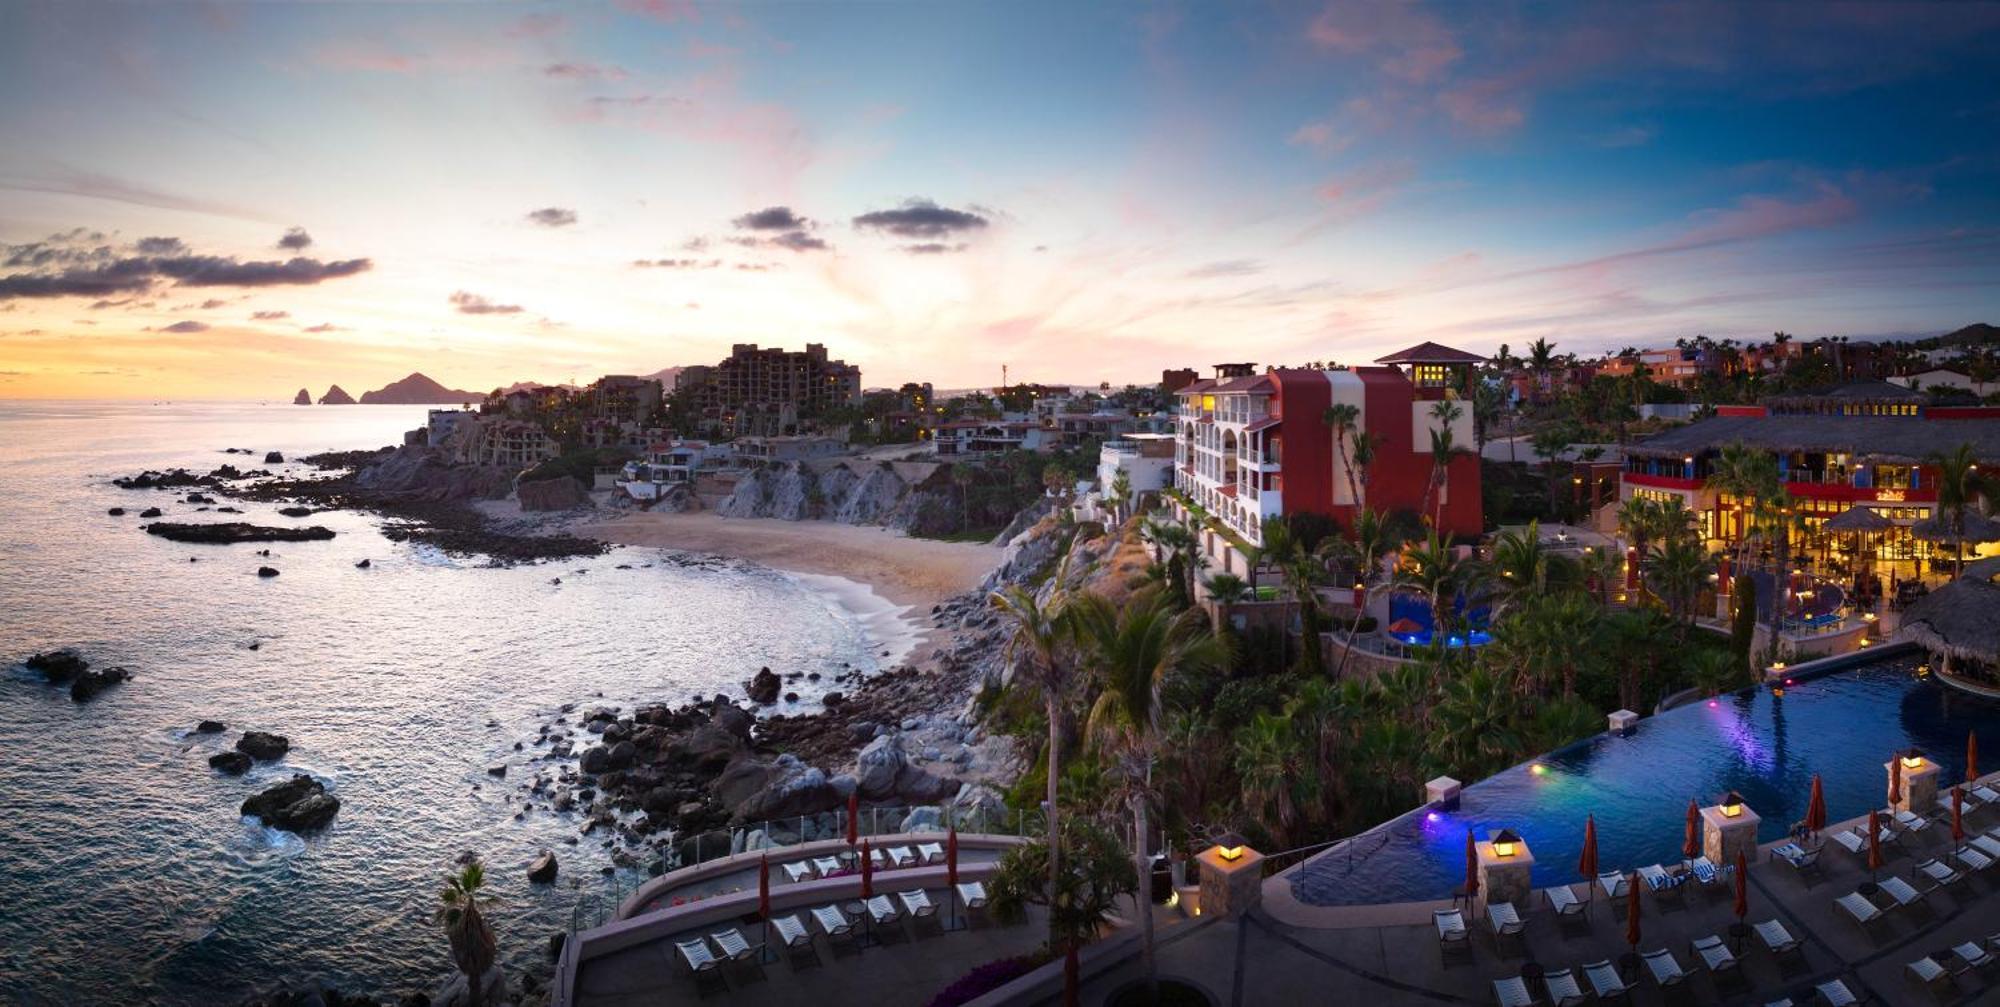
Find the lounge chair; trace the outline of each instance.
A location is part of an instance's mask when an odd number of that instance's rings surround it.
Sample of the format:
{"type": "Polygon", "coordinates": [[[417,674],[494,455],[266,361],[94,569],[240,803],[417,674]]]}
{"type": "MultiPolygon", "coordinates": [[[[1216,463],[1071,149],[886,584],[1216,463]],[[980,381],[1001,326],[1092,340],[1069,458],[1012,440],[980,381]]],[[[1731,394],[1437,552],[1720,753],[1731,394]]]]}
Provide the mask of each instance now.
{"type": "Polygon", "coordinates": [[[1494,980],[1493,985],[1496,1001],[1499,1007],[1533,1007],[1536,1001],[1534,997],[1529,991],[1524,978],[1515,977],[1494,980]]]}
{"type": "Polygon", "coordinates": [[[916,852],[921,862],[927,865],[941,863],[946,859],[946,852],[943,845],[936,843],[922,843],[917,845],[916,852]]]}
{"type": "Polygon", "coordinates": [[[1551,911],[1555,913],[1559,926],[1572,921],[1581,922],[1587,927],[1587,904],[1577,898],[1569,885],[1561,885],[1543,890],[1551,911]]]}
{"type": "Polygon", "coordinates": [[[1969,845],[1960,847],[1952,852],[1952,856],[1965,869],[1975,873],[1982,873],[2000,862],[1999,860],[1969,845]]]}
{"type": "Polygon", "coordinates": [[[1676,876],[1669,873],[1660,864],[1640,867],[1637,872],[1641,881],[1653,894],[1656,904],[1664,911],[1671,907],[1686,907],[1685,895],[1680,886],[1687,879],[1687,875],[1676,876]]]}
{"type": "Polygon", "coordinates": [[[1610,999],[1629,997],[1631,989],[1623,980],[1609,959],[1594,963],[1584,964],[1582,969],[1600,1003],[1610,999]]]}
{"type": "Polygon", "coordinates": [[[1866,930],[1868,924],[1881,920],[1883,913],[1882,909],[1858,892],[1840,896],[1835,903],[1866,930]]]}
{"type": "MultiPolygon", "coordinates": [[[[1866,826],[1862,825],[1848,830],[1843,830],[1832,834],[1833,840],[1853,855],[1865,857],[1868,849],[1868,840],[1866,826]]],[[[1878,829],[1878,844],[1885,847],[1894,842],[1897,835],[1885,824],[1878,829]]]]}
{"type": "Polygon", "coordinates": [[[1923,905],[1924,896],[1906,881],[1893,875],[1889,875],[1880,879],[1877,883],[1880,892],[1888,896],[1893,902],[1892,908],[1904,909],[1923,905]]]}
{"type": "Polygon", "coordinates": [[[1691,878],[1704,889],[1711,889],[1728,877],[1733,868],[1720,868],[1705,855],[1683,861],[1684,877],[1691,878]]]}
{"type": "Polygon", "coordinates": [[[956,887],[957,893],[964,907],[969,910],[974,910],[982,908],[987,904],[988,896],[982,882],[960,882],[956,887]]]}
{"type": "Polygon", "coordinates": [[[914,866],[917,862],[916,854],[908,847],[884,848],[883,853],[889,865],[898,868],[914,866]]]}
{"type": "Polygon", "coordinates": [[[1794,1001],[1788,997],[1782,997],[1766,1003],[1762,1007],[1795,1007],[1794,1001]]]}
{"type": "Polygon", "coordinates": [[[852,935],[854,925],[836,905],[825,905],[811,908],[811,914],[822,930],[829,938],[836,938],[852,935]]]}
{"type": "Polygon", "coordinates": [[[814,857],[811,864],[821,877],[827,877],[844,871],[844,866],[836,856],[814,857]]]}
{"type": "Polygon", "coordinates": [[[822,964],[806,924],[796,915],[773,917],[771,922],[783,946],[787,949],[794,970],[822,964]]]}
{"type": "Polygon", "coordinates": [[[1780,921],[1772,919],[1753,925],[1753,929],[1768,951],[1775,955],[1779,955],[1798,951],[1801,943],[1790,934],[1780,921]]]}
{"type": "Polygon", "coordinates": [[[887,895],[877,895],[864,901],[864,905],[873,922],[878,925],[888,926],[901,921],[902,915],[887,895]]]}
{"type": "Polygon", "coordinates": [[[1469,933],[1462,914],[1458,909],[1434,911],[1434,924],[1438,939],[1441,956],[1447,957],[1454,953],[1462,953],[1470,959],[1471,953],[1469,933]]]}
{"type": "Polygon", "coordinates": [[[1507,902],[1497,902],[1487,905],[1487,915],[1495,938],[1496,946],[1503,938],[1512,938],[1519,942],[1524,931],[1525,926],[1514,906],[1507,902]]]}
{"type": "Polygon", "coordinates": [[[765,978],[761,962],[762,946],[751,946],[737,928],[731,928],[711,933],[709,938],[722,953],[724,958],[735,968],[740,982],[748,975],[757,979],[765,978]]]}
{"type": "Polygon", "coordinates": [[[1712,977],[1737,971],[1739,963],[1736,957],[1718,934],[1692,940],[1690,947],[1691,954],[1699,958],[1712,977]]]}
{"type": "Polygon", "coordinates": [[[1925,956],[1906,963],[1905,972],[1913,980],[1928,987],[1934,994],[1941,994],[1950,990],[1952,985],[1951,975],[1946,967],[1931,957],[1925,956]]]}
{"type": "Polygon", "coordinates": [[[789,881],[795,883],[813,879],[817,876],[814,869],[810,863],[802,861],[783,864],[783,870],[789,881]]]}
{"type": "Polygon", "coordinates": [[[1923,817],[1906,810],[1896,810],[1893,814],[1893,822],[1903,830],[1904,835],[1914,834],[1923,832],[1930,827],[1931,822],[1923,817]]]}
{"type": "Polygon", "coordinates": [[[1965,942],[1954,948],[1953,952],[1959,963],[1959,967],[1953,971],[1961,972],[1980,969],[1994,963],[1996,959],[1991,953],[1976,942],[1965,942]]]}
{"type": "Polygon", "coordinates": [[[1831,1007],[1848,1007],[1861,1001],[1850,991],[1842,979],[1834,979],[1817,985],[1818,994],[1831,1007]]]}
{"type": "Polygon", "coordinates": [[[1598,874],[1597,883],[1602,891],[1612,900],[1622,900],[1627,896],[1629,880],[1627,875],[1620,872],[1606,872],[1598,874]]]}
{"type": "Polygon", "coordinates": [[[1968,841],[1968,846],[1973,847],[1983,854],[1992,859],[2000,860],[2000,840],[1988,835],[1982,834],[1971,837],[1968,841]]]}
{"type": "Polygon", "coordinates": [[[1552,1007],[1579,1007],[1586,1002],[1586,998],[1571,969],[1567,968],[1545,972],[1543,982],[1548,994],[1548,1000],[1552,1007]]]}
{"type": "Polygon", "coordinates": [[[1681,985],[1687,978],[1687,974],[1681,967],[1669,949],[1663,948],[1657,950],[1641,953],[1641,957],[1657,985],[1663,990],[1681,985]]]}
{"type": "Polygon", "coordinates": [[[898,892],[898,898],[911,918],[918,919],[934,916],[937,908],[929,899],[926,892],[920,888],[898,892]]]}
{"type": "MultiPolygon", "coordinates": [[[[1936,801],[1936,816],[1942,820],[1948,820],[1953,811],[1953,802],[1951,793],[1948,789],[1939,792],[1936,801]]],[[[1976,796],[1968,792],[1963,799],[1961,811],[1962,815],[1969,815],[1983,805],[1976,796]]]]}
{"type": "Polygon", "coordinates": [[[1968,792],[1968,796],[1976,799],[1982,805],[1989,805],[2000,804],[2000,791],[1984,784],[1973,786],[1968,792]]]}
{"type": "Polygon", "coordinates": [[[1961,884],[1965,879],[1965,875],[1936,859],[1930,859],[1918,864],[1916,868],[1920,877],[1928,880],[1933,891],[1944,888],[1952,888],[1961,884]]]}
{"type": "Polygon", "coordinates": [[[675,941],[675,946],[696,982],[698,996],[704,996],[711,992],[727,989],[727,982],[721,974],[721,962],[711,953],[705,940],[698,936],[690,939],[675,941]]]}

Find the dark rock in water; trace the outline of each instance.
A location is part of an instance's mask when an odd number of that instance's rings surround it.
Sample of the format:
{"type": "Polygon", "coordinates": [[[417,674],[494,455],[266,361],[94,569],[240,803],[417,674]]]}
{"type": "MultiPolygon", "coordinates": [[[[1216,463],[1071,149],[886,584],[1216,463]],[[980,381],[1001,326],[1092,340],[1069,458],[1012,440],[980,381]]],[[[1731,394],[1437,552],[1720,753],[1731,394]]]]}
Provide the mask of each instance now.
{"type": "Polygon", "coordinates": [[[795,692],[788,692],[783,695],[786,703],[795,703],[799,701],[799,694],[795,692]]]}
{"type": "Polygon", "coordinates": [[[264,460],[264,464],[283,464],[285,459],[282,453],[274,450],[266,453],[264,460]]]}
{"type": "Polygon", "coordinates": [[[554,881],[558,872],[558,864],[556,856],[552,851],[544,850],[530,864],[528,870],[528,878],[531,882],[540,883],[549,883],[554,881]]]}
{"type": "Polygon", "coordinates": [[[366,569],[370,568],[372,564],[370,560],[365,558],[355,564],[355,568],[366,569]]]}
{"type": "Polygon", "coordinates": [[[51,683],[67,683],[83,673],[89,668],[89,664],[74,651],[65,649],[37,654],[26,659],[23,663],[28,669],[39,672],[51,683]]]}
{"type": "Polygon", "coordinates": [[[236,744],[236,749],[256,759],[264,761],[273,761],[283,758],[289,749],[288,737],[260,731],[246,731],[236,744]]]}
{"type": "Polygon", "coordinates": [[[215,508],[217,513],[239,514],[244,513],[238,508],[225,506],[215,508]]]}
{"type": "Polygon", "coordinates": [[[290,780],[271,787],[245,801],[240,810],[242,814],[259,818],[270,826],[294,832],[304,832],[322,828],[329,824],[339,809],[339,799],[325,793],[325,786],[306,774],[296,774],[290,780]]]}
{"type": "Polygon", "coordinates": [[[250,757],[239,751],[224,751],[211,756],[207,762],[211,767],[226,775],[242,775],[250,769],[253,763],[250,757]]]}
{"type": "Polygon", "coordinates": [[[770,705],[776,701],[782,686],[782,680],[769,667],[764,667],[746,683],[746,693],[752,701],[762,705],[770,705]]]}
{"type": "Polygon", "coordinates": [[[162,511],[156,507],[151,507],[140,512],[139,516],[143,518],[156,518],[162,516],[162,511]]]}
{"type": "Polygon", "coordinates": [[[310,516],[313,512],[311,508],[300,506],[290,506],[279,509],[278,513],[283,516],[298,518],[310,516]]]}
{"type": "Polygon", "coordinates": [[[507,775],[508,767],[505,763],[488,767],[487,772],[491,777],[503,778],[507,775]]]}
{"type": "Polygon", "coordinates": [[[829,709],[837,708],[845,702],[846,698],[841,692],[830,692],[823,697],[822,701],[822,705],[829,709]]]}
{"type": "Polygon", "coordinates": [[[125,508],[119,507],[113,507],[108,510],[108,514],[111,516],[122,516],[126,514],[125,508]]]}
{"type": "Polygon", "coordinates": [[[88,701],[111,686],[129,680],[132,676],[128,669],[121,667],[112,667],[104,669],[87,670],[78,675],[71,686],[71,697],[73,701],[80,703],[88,701]]]}
{"type": "Polygon", "coordinates": [[[579,768],[581,772],[588,774],[599,774],[608,772],[613,768],[610,764],[609,750],[602,746],[594,746],[584,751],[579,761],[579,768]]]}
{"type": "MultiPolygon", "coordinates": [[[[282,528],[252,525],[244,522],[227,522],[202,524],[161,522],[146,526],[147,533],[175,541],[208,544],[223,544],[279,541],[296,542],[333,539],[336,534],[323,526],[312,526],[301,528],[282,528]]],[[[143,516],[158,516],[156,508],[143,516]]]]}
{"type": "Polygon", "coordinates": [[[272,578],[280,575],[280,571],[274,568],[266,566],[260,566],[256,574],[261,578],[272,578]]]}
{"type": "Polygon", "coordinates": [[[205,734],[221,733],[225,730],[225,726],[223,722],[212,720],[204,720],[199,722],[195,730],[196,733],[205,734]]]}
{"type": "Polygon", "coordinates": [[[192,504],[207,504],[211,505],[216,503],[215,499],[206,495],[197,493],[190,493],[185,497],[185,502],[192,504]]]}

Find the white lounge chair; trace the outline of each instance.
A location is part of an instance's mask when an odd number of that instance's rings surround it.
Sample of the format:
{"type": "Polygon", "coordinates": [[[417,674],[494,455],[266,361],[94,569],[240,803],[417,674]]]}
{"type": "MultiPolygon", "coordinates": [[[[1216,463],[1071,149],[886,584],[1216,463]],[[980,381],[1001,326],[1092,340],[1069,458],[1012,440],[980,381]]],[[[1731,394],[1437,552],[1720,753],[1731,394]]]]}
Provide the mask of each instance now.
{"type": "Polygon", "coordinates": [[[1536,999],[1529,991],[1524,978],[1515,977],[1494,980],[1493,985],[1496,1001],[1500,1007],[1533,1007],[1536,999]]]}
{"type": "Polygon", "coordinates": [[[675,945],[680,955],[691,971],[696,974],[716,971],[721,963],[711,952],[705,940],[698,936],[690,939],[675,941],[675,945]]]}
{"type": "Polygon", "coordinates": [[[1597,883],[1602,891],[1610,898],[1614,900],[1625,898],[1628,893],[1629,878],[1621,872],[1605,872],[1598,875],[1597,883]]]}
{"type": "Polygon", "coordinates": [[[1460,910],[1434,910],[1434,924],[1440,944],[1447,948],[1466,945],[1469,940],[1469,931],[1460,910]]]}
{"type": "Polygon", "coordinates": [[[1975,798],[1983,805],[1989,805],[2000,803],[2000,791],[1984,784],[1973,786],[1968,792],[1969,796],[1975,798]]]}
{"type": "Polygon", "coordinates": [[[1586,1002],[1586,997],[1571,969],[1567,968],[1545,972],[1543,982],[1548,994],[1548,999],[1552,1007],[1579,1007],[1586,1002]]]}
{"type": "Polygon", "coordinates": [[[1919,875],[1929,881],[1933,890],[1957,886],[1964,880],[1964,875],[1937,859],[1930,859],[1918,864],[1917,869],[1919,875]]]}
{"type": "Polygon", "coordinates": [[[2000,839],[1984,834],[1971,837],[1966,844],[1990,858],[2000,860],[2000,839]]]}
{"type": "Polygon", "coordinates": [[[1565,920],[1583,918],[1587,909],[1587,904],[1576,897],[1572,889],[1567,885],[1561,885],[1543,890],[1550,909],[1555,912],[1559,923],[1565,920]]]}
{"type": "Polygon", "coordinates": [[[889,866],[900,868],[913,866],[917,863],[916,856],[909,847],[895,847],[893,848],[885,848],[883,852],[889,866]]]}
{"type": "Polygon", "coordinates": [[[783,864],[783,870],[789,881],[795,883],[816,878],[815,870],[810,863],[802,861],[783,864]]]}
{"type": "Polygon", "coordinates": [[[1995,961],[1994,956],[1975,942],[1965,942],[1952,949],[1961,964],[1957,972],[1983,968],[1995,961]]]}
{"type": "Polygon", "coordinates": [[[1930,821],[1907,810],[1896,810],[1893,815],[1893,821],[1907,833],[1920,833],[1928,829],[1931,825],[1930,821]]]}
{"type": "Polygon", "coordinates": [[[1776,1000],[1766,1002],[1762,1007],[1795,1007],[1794,1002],[1790,997],[1782,997],[1776,1000]]]}
{"type": "Polygon", "coordinates": [[[745,961],[755,954],[757,949],[750,945],[738,929],[731,928],[726,930],[710,933],[709,938],[722,952],[724,957],[733,961],[745,961]]]}
{"type": "Polygon", "coordinates": [[[811,946],[812,938],[804,922],[795,915],[773,917],[771,922],[782,944],[789,948],[811,946]]]}
{"type": "Polygon", "coordinates": [[[1713,975],[1735,971],[1739,964],[1734,954],[1718,934],[1692,940],[1690,947],[1691,953],[1700,959],[1707,970],[1713,975]]]}
{"type": "Polygon", "coordinates": [[[1800,946],[1799,941],[1789,933],[1780,921],[1772,919],[1753,925],[1753,929],[1767,949],[1774,954],[1782,954],[1798,950],[1800,946]]]}
{"type": "Polygon", "coordinates": [[[1641,953],[1641,957],[1658,986],[1663,989],[1672,988],[1686,981],[1687,975],[1669,949],[1662,948],[1657,950],[1641,953]]]}
{"type": "Polygon", "coordinates": [[[812,908],[811,913],[814,919],[829,937],[838,937],[851,934],[854,925],[836,905],[826,905],[812,908]]]}
{"type": "Polygon", "coordinates": [[[1655,864],[1640,867],[1637,872],[1642,881],[1655,893],[1671,890],[1677,887],[1678,882],[1666,871],[1662,865],[1655,864]]]}
{"type": "Polygon", "coordinates": [[[1927,955],[1908,962],[1905,969],[1910,978],[1929,987],[1935,992],[1941,992],[1952,984],[1949,971],[1940,963],[1927,955]]]}
{"type": "Polygon", "coordinates": [[[923,864],[935,864],[943,862],[946,858],[946,851],[943,845],[936,843],[921,843],[916,846],[917,854],[923,864]]]}
{"type": "Polygon", "coordinates": [[[2000,861],[1982,852],[1976,848],[1968,845],[1960,847],[1952,852],[1952,856],[1962,866],[1968,870],[1977,873],[1986,871],[2000,861]]]}
{"type": "Polygon", "coordinates": [[[1488,904],[1487,911],[1489,922],[1496,937],[1520,935],[1524,929],[1524,925],[1513,905],[1507,901],[1488,904]]]}
{"type": "Polygon", "coordinates": [[[864,901],[864,905],[873,921],[876,925],[892,925],[901,920],[901,913],[886,895],[877,895],[864,901]]]}
{"type": "Polygon", "coordinates": [[[1907,908],[1922,904],[1924,896],[1907,882],[1893,875],[1883,877],[1877,882],[1879,890],[1893,900],[1893,908],[1907,908]]]}
{"type": "Polygon", "coordinates": [[[1623,980],[1608,959],[1595,963],[1584,964],[1582,968],[1599,1002],[1614,998],[1629,996],[1630,988],[1623,980]]]}
{"type": "Polygon", "coordinates": [[[1827,982],[1818,984],[1816,988],[1821,998],[1833,1007],[1849,1007],[1861,1001],[1851,992],[1842,980],[1835,979],[1827,982]]]}
{"type": "Polygon", "coordinates": [[[1700,856],[1683,862],[1685,874],[1704,888],[1710,888],[1728,877],[1733,867],[1719,867],[1706,856],[1700,856]]]}
{"type": "Polygon", "coordinates": [[[1861,926],[1865,926],[1882,918],[1882,911],[1878,906],[1856,891],[1839,897],[1835,903],[1861,926]]]}
{"type": "Polygon", "coordinates": [[[926,918],[934,915],[937,907],[929,899],[926,892],[920,888],[898,892],[898,898],[902,903],[907,913],[914,919],[926,918]]]}
{"type": "Polygon", "coordinates": [[[837,856],[814,857],[811,864],[821,877],[827,877],[841,872],[845,868],[837,856]]]}
{"type": "Polygon", "coordinates": [[[983,908],[989,899],[982,882],[960,882],[956,887],[957,894],[965,908],[970,910],[983,908]]]}

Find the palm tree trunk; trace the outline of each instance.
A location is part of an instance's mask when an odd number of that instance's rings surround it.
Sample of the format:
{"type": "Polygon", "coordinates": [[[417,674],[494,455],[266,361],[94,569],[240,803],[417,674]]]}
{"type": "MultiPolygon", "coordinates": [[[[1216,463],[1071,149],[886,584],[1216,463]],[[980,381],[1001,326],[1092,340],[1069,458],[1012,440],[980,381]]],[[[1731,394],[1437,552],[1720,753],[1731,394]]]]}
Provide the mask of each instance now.
{"type": "Polygon", "coordinates": [[[1149,999],[1157,1003],[1158,996],[1157,965],[1154,950],[1154,924],[1151,912],[1151,876],[1147,856],[1147,818],[1144,798],[1136,798],[1132,801],[1135,827],[1134,859],[1138,882],[1135,891],[1135,906],[1141,922],[1142,934],[1142,958],[1149,999]]]}
{"type": "MultiPolygon", "coordinates": [[[[1047,808],[1046,812],[1049,852],[1051,897],[1055,894],[1063,869],[1062,847],[1059,839],[1057,805],[1058,796],[1060,729],[1058,697],[1052,688],[1046,695],[1046,711],[1049,733],[1047,760],[1047,808]]],[[[1065,936],[1060,939],[1066,947],[1067,956],[1065,971],[1065,1005],[1075,1007],[1078,1001],[1079,986],[1075,944],[1065,936]]],[[[1050,925],[1054,926],[1053,914],[1050,925]]]]}
{"type": "Polygon", "coordinates": [[[1368,593],[1364,585],[1361,591],[1361,603],[1357,610],[1355,618],[1350,624],[1345,647],[1332,677],[1335,682],[1339,681],[1349,656],[1352,652],[1358,633],[1358,626],[1361,619],[1365,617],[1368,593]]]}

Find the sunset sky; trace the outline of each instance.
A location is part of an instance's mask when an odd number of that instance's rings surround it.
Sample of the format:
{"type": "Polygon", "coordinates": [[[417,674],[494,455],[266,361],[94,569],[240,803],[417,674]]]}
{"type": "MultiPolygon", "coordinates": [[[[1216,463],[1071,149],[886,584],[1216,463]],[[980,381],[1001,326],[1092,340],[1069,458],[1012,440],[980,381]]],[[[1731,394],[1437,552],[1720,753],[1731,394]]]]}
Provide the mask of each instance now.
{"type": "Polygon", "coordinates": [[[1360,362],[1427,338],[1483,352],[1544,337],[1579,353],[1693,336],[1934,334],[2000,314],[2000,7],[1584,4],[689,3],[656,0],[571,6],[0,3],[0,397],[276,398],[337,383],[358,394],[415,370],[469,390],[714,361],[733,343],[826,344],[875,386],[924,379],[946,388],[1015,379],[1123,383],[1220,360],[1360,362]]]}

